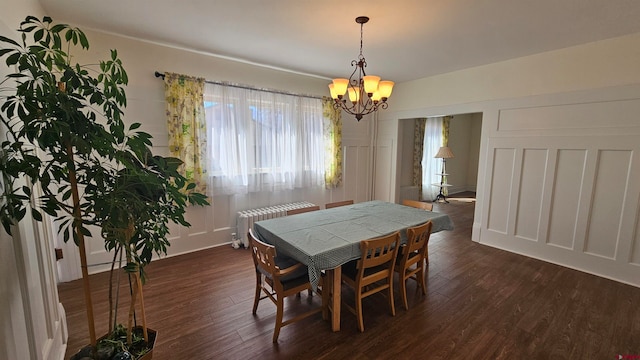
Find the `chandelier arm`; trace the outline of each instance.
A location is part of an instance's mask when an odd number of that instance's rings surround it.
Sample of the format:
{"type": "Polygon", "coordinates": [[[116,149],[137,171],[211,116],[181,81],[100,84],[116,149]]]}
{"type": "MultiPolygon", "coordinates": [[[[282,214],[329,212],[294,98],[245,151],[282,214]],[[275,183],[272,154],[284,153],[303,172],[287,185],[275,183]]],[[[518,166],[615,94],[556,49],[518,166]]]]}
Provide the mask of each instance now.
{"type": "Polygon", "coordinates": [[[359,62],[355,61],[357,60],[352,60],[352,66],[356,66],[355,67],[352,73],[349,78],[349,85],[352,87],[359,86],[361,82],[358,80],[362,78],[361,74],[358,78],[354,78],[354,76],[359,69],[359,62]]]}

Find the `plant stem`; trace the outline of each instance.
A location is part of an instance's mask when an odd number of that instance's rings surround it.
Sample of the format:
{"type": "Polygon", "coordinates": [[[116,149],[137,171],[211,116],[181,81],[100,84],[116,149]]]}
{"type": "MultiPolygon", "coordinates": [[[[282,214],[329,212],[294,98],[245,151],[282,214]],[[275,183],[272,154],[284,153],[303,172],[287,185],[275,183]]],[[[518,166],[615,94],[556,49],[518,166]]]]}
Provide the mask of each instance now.
{"type": "Polygon", "coordinates": [[[82,232],[80,219],[81,215],[80,202],[77,179],[74,164],[73,153],[73,149],[69,140],[65,141],[67,154],[69,162],[69,181],[72,192],[72,197],[74,213],[74,230],[76,231],[80,255],[82,276],[88,323],[88,328],[90,337],[91,345],[95,348],[97,342],[96,339],[95,326],[89,278],[86,254],[85,240],[82,232]]]}
{"type": "MultiPolygon", "coordinates": [[[[139,269],[137,265],[133,274],[134,279],[133,286],[131,290],[131,297],[130,301],[128,321],[127,330],[127,342],[130,347],[132,343],[132,335],[133,319],[135,315],[135,306],[137,295],[139,290],[137,281],[139,269]]],[[[130,243],[134,233],[135,229],[134,224],[130,219],[128,228],[125,231],[125,237],[127,244],[127,249],[126,253],[127,257],[127,263],[130,264],[132,263],[132,259],[130,251],[131,244],[130,243]]],[[[130,283],[131,288],[131,274],[129,275],[130,283]]]]}
{"type": "Polygon", "coordinates": [[[111,319],[114,319],[113,311],[114,313],[113,299],[113,286],[114,288],[113,279],[114,269],[119,252],[119,248],[115,248],[114,255],[111,266],[110,270],[109,279],[109,297],[108,295],[109,301],[109,334],[115,329],[116,321],[114,320],[112,323],[111,319]]]}

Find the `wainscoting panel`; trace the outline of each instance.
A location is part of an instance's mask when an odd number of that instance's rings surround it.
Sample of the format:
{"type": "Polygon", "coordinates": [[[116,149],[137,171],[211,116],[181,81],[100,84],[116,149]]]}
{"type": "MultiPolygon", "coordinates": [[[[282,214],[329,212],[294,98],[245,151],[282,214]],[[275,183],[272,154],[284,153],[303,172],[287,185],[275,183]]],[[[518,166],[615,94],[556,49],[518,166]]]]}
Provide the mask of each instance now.
{"type": "Polygon", "coordinates": [[[395,174],[392,170],[394,167],[394,151],[393,153],[394,141],[391,139],[384,139],[377,142],[375,153],[376,174],[381,174],[376,179],[373,198],[379,200],[393,202],[395,202],[394,195],[391,191],[394,178],[395,178],[395,174]]]}
{"type": "Polygon", "coordinates": [[[541,194],[543,198],[548,195],[551,199],[551,207],[549,215],[549,227],[547,241],[548,244],[564,248],[570,250],[574,250],[577,223],[581,187],[576,184],[582,184],[583,175],[585,170],[586,150],[572,150],[562,149],[557,151],[557,164],[555,170],[554,187],[553,192],[548,192],[541,194]]]}
{"type": "Polygon", "coordinates": [[[517,210],[515,229],[515,236],[518,238],[531,241],[539,241],[540,215],[543,197],[545,186],[544,180],[547,169],[547,163],[548,149],[524,149],[522,159],[522,167],[520,180],[519,195],[517,210]]]}
{"type": "Polygon", "coordinates": [[[345,179],[342,190],[343,192],[341,199],[352,199],[356,202],[361,202],[369,200],[371,178],[368,176],[370,167],[370,145],[365,141],[353,142],[347,146],[343,146],[343,179],[345,179]]]}
{"type": "Polygon", "coordinates": [[[632,265],[640,266],[640,211],[636,210],[637,214],[635,221],[636,223],[633,236],[632,248],[631,255],[629,260],[632,265]]]}
{"type": "Polygon", "coordinates": [[[488,229],[494,231],[507,235],[508,224],[510,216],[510,204],[511,188],[514,182],[514,162],[516,153],[515,148],[495,148],[493,151],[493,158],[494,164],[501,164],[493,168],[493,176],[489,184],[491,185],[488,224],[488,229]]]}
{"type": "Polygon", "coordinates": [[[620,223],[622,218],[623,208],[630,166],[631,156],[631,151],[621,151],[601,150],[598,157],[596,177],[594,185],[590,218],[584,249],[585,253],[614,260],[619,241],[620,229],[620,223]]]}
{"type": "Polygon", "coordinates": [[[481,243],[552,262],[634,285],[640,286],[640,137],[637,130],[637,117],[640,100],[596,103],[514,108],[498,111],[498,129],[487,140],[487,167],[483,189],[489,201],[482,206],[483,217],[479,239],[481,243]],[[608,121],[617,125],[619,134],[603,134],[577,129],[581,123],[591,130],[608,121]]]}
{"type": "Polygon", "coordinates": [[[586,129],[604,129],[613,126],[638,126],[637,116],[640,112],[640,103],[636,100],[621,100],[617,101],[599,102],[581,104],[574,104],[532,107],[501,110],[497,129],[502,132],[516,131],[520,132],[536,130],[548,130],[556,134],[559,129],[566,130],[571,129],[579,131],[586,129]],[[615,119],[611,114],[617,114],[615,119]]]}

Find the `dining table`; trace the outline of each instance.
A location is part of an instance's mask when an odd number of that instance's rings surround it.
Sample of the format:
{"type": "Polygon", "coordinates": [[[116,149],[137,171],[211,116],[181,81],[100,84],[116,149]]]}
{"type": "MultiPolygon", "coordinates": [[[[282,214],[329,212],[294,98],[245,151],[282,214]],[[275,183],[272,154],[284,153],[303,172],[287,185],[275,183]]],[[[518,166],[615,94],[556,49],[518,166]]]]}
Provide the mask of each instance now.
{"type": "Polygon", "coordinates": [[[317,290],[323,270],[327,276],[327,288],[322,291],[330,290],[331,327],[334,332],[340,330],[341,272],[342,265],[361,257],[360,242],[369,239],[400,231],[401,243],[406,243],[408,228],[432,221],[432,233],[444,230],[453,230],[454,224],[447,214],[420,209],[389,202],[375,200],[355,204],[259,221],[254,224],[254,231],[260,240],[275,246],[278,256],[288,256],[307,266],[310,284],[317,290]]]}

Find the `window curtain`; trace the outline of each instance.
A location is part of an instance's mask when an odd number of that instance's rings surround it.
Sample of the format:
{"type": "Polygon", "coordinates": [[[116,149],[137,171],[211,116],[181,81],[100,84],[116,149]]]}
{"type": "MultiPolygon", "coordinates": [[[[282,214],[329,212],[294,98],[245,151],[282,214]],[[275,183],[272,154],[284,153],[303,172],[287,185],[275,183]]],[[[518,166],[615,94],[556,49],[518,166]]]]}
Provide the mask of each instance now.
{"type": "Polygon", "coordinates": [[[207,147],[206,132],[206,127],[204,115],[203,97],[204,79],[172,73],[165,73],[164,81],[165,85],[166,112],[169,137],[169,151],[171,156],[178,158],[184,162],[180,170],[182,175],[196,184],[194,191],[206,194],[207,189],[206,168],[206,151],[207,147]]]}
{"type": "MultiPolygon", "coordinates": [[[[450,121],[453,117],[454,116],[444,116],[442,122],[442,146],[444,147],[448,147],[449,135],[450,121]]],[[[448,187],[445,187],[442,189],[443,195],[448,196],[448,187]]],[[[447,183],[447,176],[443,176],[442,182],[447,183]]]]}
{"type": "Polygon", "coordinates": [[[442,159],[434,158],[442,144],[443,122],[443,117],[426,118],[423,144],[422,169],[422,199],[431,201],[436,198],[440,188],[430,185],[434,183],[440,183],[440,176],[436,175],[442,171],[442,159]]]}
{"type": "Polygon", "coordinates": [[[343,150],[342,147],[342,129],[341,110],[337,109],[333,106],[334,100],[327,97],[323,97],[322,102],[324,126],[325,176],[325,188],[330,189],[340,187],[342,183],[343,150]]]}
{"type": "Polygon", "coordinates": [[[317,99],[224,85],[206,83],[204,99],[206,120],[209,139],[209,181],[210,195],[225,194],[245,194],[249,192],[270,191],[307,187],[324,186],[324,164],[323,112],[321,100],[317,99]]]}
{"type": "Polygon", "coordinates": [[[419,194],[422,194],[422,163],[424,148],[424,135],[425,131],[426,119],[422,118],[423,119],[415,119],[414,136],[413,159],[413,180],[412,185],[419,186],[419,194]]]}

